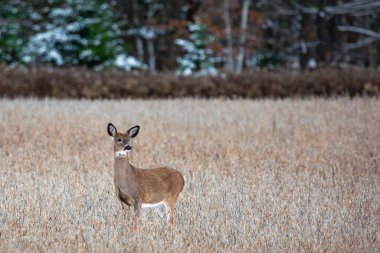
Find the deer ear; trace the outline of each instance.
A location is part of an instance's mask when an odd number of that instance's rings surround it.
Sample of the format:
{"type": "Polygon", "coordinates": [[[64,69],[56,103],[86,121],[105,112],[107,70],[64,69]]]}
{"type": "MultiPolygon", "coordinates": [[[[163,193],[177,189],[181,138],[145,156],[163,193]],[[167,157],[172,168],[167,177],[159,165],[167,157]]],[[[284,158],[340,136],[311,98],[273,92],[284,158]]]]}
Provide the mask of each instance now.
{"type": "Polygon", "coordinates": [[[113,137],[117,134],[117,130],[115,126],[113,124],[109,123],[107,129],[108,134],[112,137],[113,137]]]}
{"type": "Polygon", "coordinates": [[[133,127],[128,130],[127,132],[130,138],[132,138],[136,137],[139,131],[140,127],[137,125],[133,127]]]}

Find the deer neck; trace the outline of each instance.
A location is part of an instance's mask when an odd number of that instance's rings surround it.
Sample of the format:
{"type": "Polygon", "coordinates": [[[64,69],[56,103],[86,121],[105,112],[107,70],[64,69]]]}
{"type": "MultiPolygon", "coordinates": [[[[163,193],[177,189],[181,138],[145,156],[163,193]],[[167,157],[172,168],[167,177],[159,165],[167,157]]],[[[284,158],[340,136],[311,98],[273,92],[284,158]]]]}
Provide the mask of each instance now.
{"type": "Polygon", "coordinates": [[[128,156],[126,157],[121,157],[123,158],[115,157],[114,171],[114,175],[115,183],[121,186],[125,186],[129,183],[127,182],[133,181],[136,179],[136,175],[134,167],[129,163],[129,159],[128,156]]]}

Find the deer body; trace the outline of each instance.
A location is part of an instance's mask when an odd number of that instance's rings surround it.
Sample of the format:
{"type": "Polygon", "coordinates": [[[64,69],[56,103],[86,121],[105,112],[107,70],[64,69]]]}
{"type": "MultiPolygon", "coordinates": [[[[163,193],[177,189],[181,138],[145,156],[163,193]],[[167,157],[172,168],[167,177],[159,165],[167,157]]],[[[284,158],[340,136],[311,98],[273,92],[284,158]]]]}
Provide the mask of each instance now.
{"type": "Polygon", "coordinates": [[[138,216],[140,208],[154,208],[165,207],[167,220],[173,223],[174,213],[174,207],[180,193],[183,189],[184,185],[184,179],[181,173],[176,170],[166,167],[162,167],[151,169],[140,169],[136,168],[130,164],[127,154],[132,148],[130,143],[130,139],[135,137],[139,130],[138,126],[129,129],[126,134],[119,134],[113,124],[108,124],[108,133],[113,137],[115,142],[114,147],[115,156],[114,171],[114,181],[116,194],[122,204],[123,208],[127,206],[133,206],[138,216]]]}

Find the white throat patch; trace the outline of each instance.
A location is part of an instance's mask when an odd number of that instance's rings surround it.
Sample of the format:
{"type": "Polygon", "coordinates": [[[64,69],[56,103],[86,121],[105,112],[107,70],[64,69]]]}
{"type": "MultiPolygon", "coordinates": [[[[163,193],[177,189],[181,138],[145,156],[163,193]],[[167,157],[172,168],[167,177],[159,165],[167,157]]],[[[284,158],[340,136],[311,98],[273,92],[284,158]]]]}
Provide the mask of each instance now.
{"type": "Polygon", "coordinates": [[[115,157],[125,157],[128,155],[126,154],[130,152],[133,150],[122,150],[115,152],[115,157]]]}
{"type": "Polygon", "coordinates": [[[115,152],[115,157],[126,157],[127,155],[127,151],[122,151],[124,150],[115,152]]]}

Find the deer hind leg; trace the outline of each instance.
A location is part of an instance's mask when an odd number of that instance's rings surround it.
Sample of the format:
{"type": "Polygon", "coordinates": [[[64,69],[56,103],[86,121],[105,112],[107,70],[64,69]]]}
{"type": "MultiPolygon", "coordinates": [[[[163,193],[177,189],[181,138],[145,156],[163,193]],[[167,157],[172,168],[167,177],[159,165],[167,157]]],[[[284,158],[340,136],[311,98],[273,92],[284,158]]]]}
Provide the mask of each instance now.
{"type": "Polygon", "coordinates": [[[172,209],[170,220],[173,225],[174,221],[174,216],[175,206],[180,193],[179,191],[178,193],[174,195],[171,199],[171,211],[172,209]]]}
{"type": "Polygon", "coordinates": [[[168,200],[167,200],[164,205],[165,209],[166,216],[167,222],[171,221],[172,223],[172,213],[173,215],[172,210],[171,205],[170,205],[168,200]]]}
{"type": "Polygon", "coordinates": [[[167,222],[169,222],[169,220],[171,224],[174,224],[174,216],[175,204],[178,197],[178,195],[176,196],[174,196],[166,200],[165,203],[166,214],[167,222]]]}

